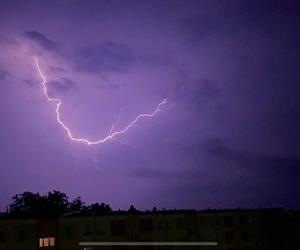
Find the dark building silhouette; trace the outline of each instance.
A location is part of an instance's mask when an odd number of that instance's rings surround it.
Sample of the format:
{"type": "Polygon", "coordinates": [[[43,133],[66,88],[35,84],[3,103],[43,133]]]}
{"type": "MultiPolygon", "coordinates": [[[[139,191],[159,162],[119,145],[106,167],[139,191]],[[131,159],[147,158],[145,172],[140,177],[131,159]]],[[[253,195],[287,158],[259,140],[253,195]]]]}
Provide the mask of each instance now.
{"type": "Polygon", "coordinates": [[[299,231],[300,226],[299,219],[299,212],[286,212],[281,209],[276,209],[234,210],[205,210],[201,211],[187,210],[168,210],[148,212],[143,212],[133,209],[126,211],[112,212],[108,215],[100,216],[93,214],[71,213],[58,218],[29,219],[25,218],[14,218],[8,215],[1,215],[0,220],[0,250],[34,250],[38,249],[61,250],[76,250],[133,249],[199,249],[238,250],[295,250],[300,248],[299,231]],[[142,247],[138,246],[100,247],[79,246],[79,242],[217,242],[218,246],[152,246],[142,247]]]}

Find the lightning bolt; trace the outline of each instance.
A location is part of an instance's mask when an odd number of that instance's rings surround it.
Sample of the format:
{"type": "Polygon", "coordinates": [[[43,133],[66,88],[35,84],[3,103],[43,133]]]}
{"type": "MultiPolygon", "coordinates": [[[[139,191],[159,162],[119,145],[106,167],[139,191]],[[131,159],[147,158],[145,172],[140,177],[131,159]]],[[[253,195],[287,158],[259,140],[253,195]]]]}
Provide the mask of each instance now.
{"type": "Polygon", "coordinates": [[[55,104],[56,119],[59,125],[64,129],[68,136],[70,140],[77,142],[83,143],[89,145],[96,145],[104,143],[115,138],[116,137],[125,133],[131,128],[137,124],[141,119],[154,117],[157,113],[161,111],[161,107],[167,103],[167,98],[158,104],[156,108],[153,112],[148,114],[146,113],[139,114],[136,118],[125,127],[121,130],[115,131],[115,126],[119,123],[120,115],[119,113],[117,120],[113,123],[109,133],[106,137],[94,140],[89,140],[85,138],[76,137],[72,133],[70,128],[65,124],[61,118],[60,109],[62,105],[62,100],[58,98],[53,98],[49,96],[47,86],[47,81],[45,76],[40,67],[38,59],[34,57],[35,64],[38,72],[42,80],[42,89],[45,96],[48,101],[55,104]]]}

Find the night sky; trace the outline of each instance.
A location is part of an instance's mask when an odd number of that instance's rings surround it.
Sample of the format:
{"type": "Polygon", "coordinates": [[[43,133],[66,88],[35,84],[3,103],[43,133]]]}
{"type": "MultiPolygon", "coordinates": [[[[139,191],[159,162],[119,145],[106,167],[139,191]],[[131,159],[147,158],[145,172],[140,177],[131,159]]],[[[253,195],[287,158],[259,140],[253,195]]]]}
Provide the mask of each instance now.
{"type": "Polygon", "coordinates": [[[271,207],[300,208],[300,61],[300,8],[298,1],[200,1],[196,0],[102,1],[9,1],[0,0],[0,210],[4,210],[14,194],[26,191],[43,193],[55,189],[65,192],[71,199],[80,196],[86,202],[108,202],[113,209],[126,209],[133,203],[138,209],[167,208],[204,208],[271,207]],[[117,114],[122,113],[116,129],[124,128],[141,113],[151,113],[164,98],[169,98],[155,117],[142,119],[126,133],[100,145],[90,146],[70,140],[61,125],[56,121],[55,104],[47,101],[42,89],[42,80],[34,63],[34,56],[38,59],[42,70],[46,77],[50,97],[62,99],[61,117],[75,136],[91,140],[107,136],[117,114]]]}

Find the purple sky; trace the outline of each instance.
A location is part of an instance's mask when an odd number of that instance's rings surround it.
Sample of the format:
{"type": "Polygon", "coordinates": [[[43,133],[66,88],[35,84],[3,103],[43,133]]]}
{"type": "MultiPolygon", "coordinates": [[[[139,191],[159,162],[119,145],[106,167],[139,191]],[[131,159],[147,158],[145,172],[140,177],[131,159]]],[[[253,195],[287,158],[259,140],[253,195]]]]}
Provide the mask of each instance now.
{"type": "Polygon", "coordinates": [[[80,195],[85,202],[108,202],[114,209],[127,208],[133,203],[139,209],[150,209],[154,206],[161,208],[219,208],[283,206],[290,208],[300,208],[300,135],[299,6],[298,1],[193,1],[189,0],[141,1],[10,1],[0,0],[0,160],[0,209],[4,210],[13,195],[20,192],[29,191],[44,193],[55,188],[68,194],[71,199],[80,195]],[[38,57],[42,68],[49,81],[48,85],[51,96],[61,98],[63,103],[61,110],[62,118],[76,136],[92,139],[106,136],[117,112],[123,110],[119,128],[123,128],[140,113],[151,113],[159,102],[168,97],[168,102],[154,119],[142,119],[138,125],[114,141],[91,147],[70,141],[55,118],[55,106],[47,101],[41,89],[41,80],[34,64],[34,56],[38,57]]]}

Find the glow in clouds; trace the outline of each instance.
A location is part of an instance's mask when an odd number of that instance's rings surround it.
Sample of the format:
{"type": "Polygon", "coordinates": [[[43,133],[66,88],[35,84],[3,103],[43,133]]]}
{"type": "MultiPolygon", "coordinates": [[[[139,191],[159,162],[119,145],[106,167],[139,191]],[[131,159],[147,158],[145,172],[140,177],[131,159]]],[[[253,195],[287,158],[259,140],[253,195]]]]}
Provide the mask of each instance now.
{"type": "Polygon", "coordinates": [[[48,95],[47,82],[46,78],[41,69],[38,62],[37,58],[34,58],[36,66],[41,78],[42,78],[42,89],[48,101],[51,102],[55,103],[56,107],[55,112],[56,110],[56,118],[57,122],[61,125],[66,132],[70,140],[87,144],[88,145],[95,145],[99,144],[104,143],[116,137],[117,136],[125,133],[143,118],[149,117],[153,117],[161,110],[161,106],[167,103],[167,99],[165,99],[160,103],[157,106],[157,107],[152,113],[148,114],[143,113],[138,115],[137,117],[124,128],[123,129],[118,131],[114,131],[116,125],[118,124],[120,115],[119,117],[118,115],[118,119],[116,123],[113,123],[109,133],[106,137],[94,140],[91,141],[85,138],[75,137],[72,133],[69,127],[63,122],[61,118],[60,109],[62,104],[62,100],[57,98],[52,98],[48,95]]]}

